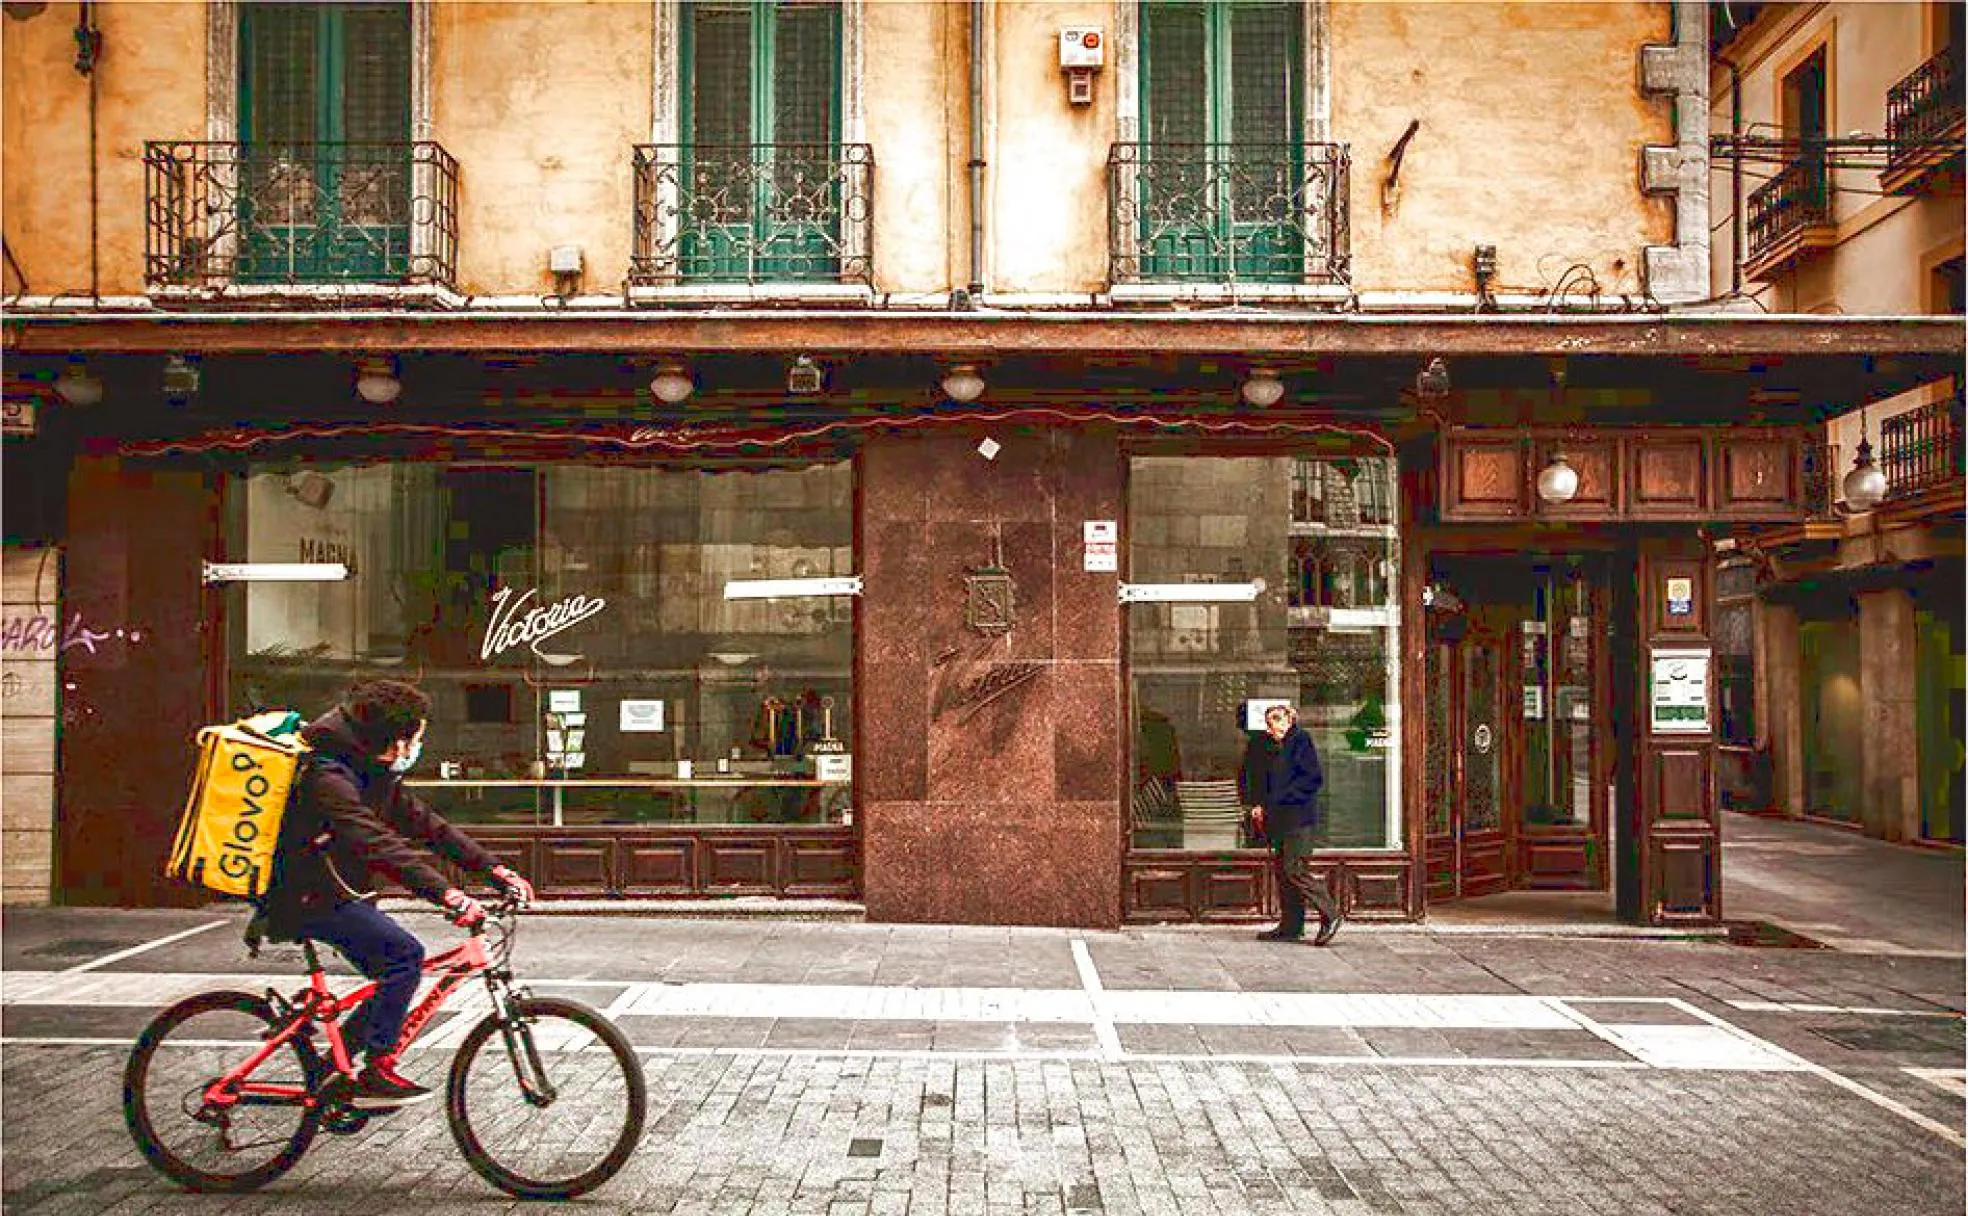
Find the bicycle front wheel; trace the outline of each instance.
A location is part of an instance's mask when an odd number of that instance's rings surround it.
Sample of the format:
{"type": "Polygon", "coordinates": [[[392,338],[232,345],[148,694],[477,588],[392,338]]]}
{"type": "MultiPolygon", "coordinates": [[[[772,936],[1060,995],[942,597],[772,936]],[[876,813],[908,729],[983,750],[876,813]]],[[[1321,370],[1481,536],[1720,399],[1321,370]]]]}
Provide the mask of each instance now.
{"type": "Polygon", "coordinates": [[[240,992],[211,992],[187,998],[162,1012],[139,1036],[124,1071],[123,1102],[126,1124],[142,1155],[159,1171],[193,1191],[247,1191],[258,1187],[291,1169],[312,1142],[319,1126],[320,1110],[306,1101],[315,1071],[315,1054],[303,1042],[288,1039],[242,1080],[217,1092],[212,1087],[229,1071],[245,1063],[282,1024],[263,998],[240,992]]]}
{"type": "Polygon", "coordinates": [[[636,1053],[617,1027],[593,1009],[573,1001],[544,997],[512,1000],[510,1021],[494,1013],[472,1027],[459,1048],[450,1072],[447,1097],[449,1126],[467,1162],[487,1181],[518,1198],[564,1199],[583,1194],[612,1178],[628,1160],[640,1137],[646,1112],[646,1082],[636,1053]]]}

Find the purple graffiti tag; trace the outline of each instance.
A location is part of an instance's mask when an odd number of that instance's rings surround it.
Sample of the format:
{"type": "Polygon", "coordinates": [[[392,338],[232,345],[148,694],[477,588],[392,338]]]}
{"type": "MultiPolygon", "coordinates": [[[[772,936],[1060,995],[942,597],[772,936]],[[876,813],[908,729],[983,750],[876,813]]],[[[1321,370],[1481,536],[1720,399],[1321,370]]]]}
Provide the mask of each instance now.
{"type": "Polygon", "coordinates": [[[138,642],[141,634],[122,630],[97,630],[87,626],[80,612],[75,612],[65,629],[58,627],[57,621],[44,614],[11,616],[0,624],[0,652],[17,653],[49,653],[81,647],[92,655],[97,653],[99,644],[115,639],[138,642]]]}
{"type": "Polygon", "coordinates": [[[97,652],[96,643],[109,640],[112,636],[112,632],[91,630],[84,625],[82,615],[78,612],[72,617],[60,648],[65,651],[79,645],[85,647],[92,656],[97,652]]]}

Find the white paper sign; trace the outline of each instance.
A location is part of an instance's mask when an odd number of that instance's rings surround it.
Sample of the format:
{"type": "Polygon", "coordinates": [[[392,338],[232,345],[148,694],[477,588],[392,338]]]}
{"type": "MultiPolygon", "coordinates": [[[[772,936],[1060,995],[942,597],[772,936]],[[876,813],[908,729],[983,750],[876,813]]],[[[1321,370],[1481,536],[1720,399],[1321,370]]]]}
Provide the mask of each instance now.
{"type": "Polygon", "coordinates": [[[579,712],[581,708],[581,689],[550,689],[548,693],[548,712],[560,713],[579,712]]]}
{"type": "Polygon", "coordinates": [[[1083,522],[1084,570],[1091,572],[1118,572],[1118,527],[1116,521],[1090,520],[1083,522]]]}
{"type": "Polygon", "coordinates": [[[664,731],[664,701],[659,699],[649,700],[632,700],[626,699],[620,702],[620,730],[625,733],[655,733],[664,731]]]}
{"type": "Polygon", "coordinates": [[[1650,729],[1653,734],[1707,734],[1712,730],[1709,687],[1711,652],[1705,649],[1655,649],[1650,652],[1649,681],[1650,729]]]}

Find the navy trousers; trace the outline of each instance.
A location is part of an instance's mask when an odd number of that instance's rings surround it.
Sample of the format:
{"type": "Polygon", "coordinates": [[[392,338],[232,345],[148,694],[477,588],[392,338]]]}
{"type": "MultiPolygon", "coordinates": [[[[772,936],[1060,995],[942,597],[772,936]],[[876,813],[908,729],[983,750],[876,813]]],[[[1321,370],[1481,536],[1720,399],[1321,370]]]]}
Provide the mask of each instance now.
{"type": "Polygon", "coordinates": [[[375,907],[372,902],[350,901],[304,923],[296,935],[329,944],[365,976],[378,982],[377,991],[347,1023],[361,1028],[360,1042],[351,1044],[351,1050],[366,1050],[371,1056],[386,1054],[394,1050],[419,982],[425,950],[418,938],[375,907]]]}

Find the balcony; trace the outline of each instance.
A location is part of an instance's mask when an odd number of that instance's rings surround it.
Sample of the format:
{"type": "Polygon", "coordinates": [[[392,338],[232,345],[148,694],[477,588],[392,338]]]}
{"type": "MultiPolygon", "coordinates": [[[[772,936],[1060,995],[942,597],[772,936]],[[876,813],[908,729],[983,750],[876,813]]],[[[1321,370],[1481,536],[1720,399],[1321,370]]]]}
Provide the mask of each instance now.
{"type": "Polygon", "coordinates": [[[339,300],[371,296],[391,303],[456,291],[458,235],[458,168],[456,160],[435,142],[319,143],[151,142],[145,145],[146,221],[145,280],[153,297],[204,299],[334,295],[339,300]]]}
{"type": "Polygon", "coordinates": [[[700,144],[696,145],[641,145],[634,147],[634,229],[629,281],[632,296],[646,299],[728,295],[749,298],[783,294],[791,298],[867,297],[872,291],[873,154],[870,144],[700,144]]]}
{"type": "Polygon", "coordinates": [[[1742,269],[1751,278],[1767,278],[1818,250],[1836,244],[1836,227],[1833,215],[1831,170],[1820,155],[1810,155],[1787,163],[1776,176],[1753,192],[1748,199],[1747,249],[1742,269]]]}
{"type": "Polygon", "coordinates": [[[1963,397],[1957,392],[1955,396],[1929,403],[1885,420],[1881,425],[1880,468],[1887,480],[1889,503],[1906,501],[1946,487],[1959,493],[1964,475],[1962,440],[1963,397]]]}
{"type": "Polygon", "coordinates": [[[1948,172],[1959,174],[1963,153],[1963,103],[1962,52],[1959,46],[1949,46],[1891,88],[1888,93],[1886,135],[1893,145],[1879,183],[1886,194],[1902,195],[1920,192],[1931,179],[1948,172]]]}
{"type": "Polygon", "coordinates": [[[1246,287],[1254,294],[1346,294],[1350,279],[1349,156],[1347,145],[1326,143],[1232,144],[1116,143],[1108,161],[1110,282],[1119,298],[1131,287],[1147,285],[1205,285],[1229,291],[1246,287]]]}

